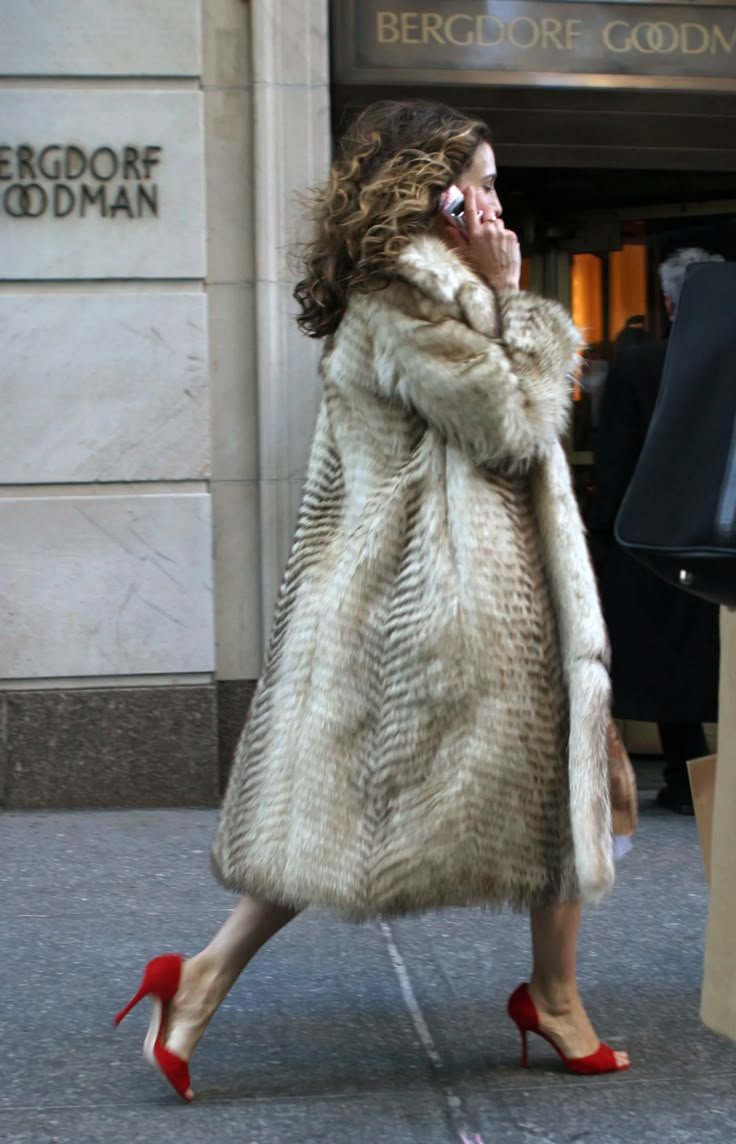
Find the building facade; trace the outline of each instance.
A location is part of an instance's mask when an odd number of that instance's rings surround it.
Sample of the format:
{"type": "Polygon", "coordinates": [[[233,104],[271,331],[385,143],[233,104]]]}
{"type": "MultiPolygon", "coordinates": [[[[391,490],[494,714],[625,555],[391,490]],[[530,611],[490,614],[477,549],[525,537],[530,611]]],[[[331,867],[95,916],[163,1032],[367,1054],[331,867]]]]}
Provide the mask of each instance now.
{"type": "MultiPolygon", "coordinates": [[[[12,807],[214,804],[256,680],[296,515],[319,395],[318,346],[299,334],[293,319],[294,249],[309,227],[300,196],[326,174],[334,135],[354,112],[376,97],[435,96],[489,119],[494,137],[507,216],[522,238],[527,283],[569,304],[593,345],[608,347],[629,315],[643,313],[655,333],[662,317],[656,292],[656,260],[672,245],[704,244],[736,258],[736,4],[564,0],[137,0],[0,0],[0,684],[0,805],[12,807]]],[[[570,451],[584,489],[590,454],[583,426],[570,451]]]]}
{"type": "Polygon", "coordinates": [[[292,318],[290,249],[301,236],[295,195],[324,178],[329,152],[327,5],[319,0],[141,0],[120,5],[108,0],[0,0],[0,341],[3,347],[0,392],[0,801],[7,807],[210,804],[219,798],[221,759],[228,759],[259,670],[263,638],[290,540],[319,392],[314,345],[298,335],[292,318]]]}

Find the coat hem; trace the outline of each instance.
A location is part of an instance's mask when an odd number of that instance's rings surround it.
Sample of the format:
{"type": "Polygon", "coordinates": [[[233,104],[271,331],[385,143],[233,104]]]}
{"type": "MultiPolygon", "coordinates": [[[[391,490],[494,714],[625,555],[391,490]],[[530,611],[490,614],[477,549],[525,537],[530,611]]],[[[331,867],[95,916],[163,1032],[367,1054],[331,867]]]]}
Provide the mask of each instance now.
{"type": "Polygon", "coordinates": [[[408,900],[388,902],[382,905],[359,905],[325,892],[315,894],[305,898],[287,893],[264,880],[225,874],[213,852],[211,859],[213,873],[220,884],[229,891],[254,897],[297,912],[312,907],[330,910],[345,920],[358,923],[372,920],[408,917],[451,909],[482,909],[497,913],[505,910],[515,913],[527,913],[533,909],[580,901],[581,897],[578,887],[569,887],[558,890],[551,889],[535,894],[513,894],[508,892],[482,893],[468,897],[451,893],[442,898],[413,902],[408,900]]]}

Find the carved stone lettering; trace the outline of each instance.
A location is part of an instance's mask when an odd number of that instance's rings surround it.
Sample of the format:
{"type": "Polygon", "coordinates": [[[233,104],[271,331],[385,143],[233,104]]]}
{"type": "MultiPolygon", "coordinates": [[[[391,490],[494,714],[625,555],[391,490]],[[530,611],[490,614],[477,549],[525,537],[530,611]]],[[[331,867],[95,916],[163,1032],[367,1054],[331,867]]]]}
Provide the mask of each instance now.
{"type": "Polygon", "coordinates": [[[0,212],[11,219],[26,220],[48,216],[56,219],[75,218],[136,219],[159,216],[159,185],[153,181],[155,168],[162,162],[163,147],[152,144],[129,144],[122,147],[114,147],[104,144],[89,148],[70,143],[52,142],[38,145],[32,143],[0,144],[0,212]]]}

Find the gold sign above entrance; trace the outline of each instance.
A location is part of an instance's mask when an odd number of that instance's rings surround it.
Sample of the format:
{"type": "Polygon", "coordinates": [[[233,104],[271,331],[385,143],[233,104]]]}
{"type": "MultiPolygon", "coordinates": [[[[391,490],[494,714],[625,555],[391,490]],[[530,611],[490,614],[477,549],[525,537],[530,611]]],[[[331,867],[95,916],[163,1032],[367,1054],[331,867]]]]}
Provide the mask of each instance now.
{"type": "Polygon", "coordinates": [[[335,80],[339,83],[499,83],[630,87],[709,88],[736,90],[736,3],[594,3],[583,0],[522,0],[405,0],[333,0],[335,80]]]}

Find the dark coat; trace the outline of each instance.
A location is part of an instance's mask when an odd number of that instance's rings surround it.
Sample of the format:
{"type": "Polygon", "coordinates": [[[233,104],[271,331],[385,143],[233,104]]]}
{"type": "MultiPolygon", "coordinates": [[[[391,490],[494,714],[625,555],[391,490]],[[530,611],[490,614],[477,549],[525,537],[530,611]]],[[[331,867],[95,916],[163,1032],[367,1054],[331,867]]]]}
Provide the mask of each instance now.
{"type": "Polygon", "coordinates": [[[589,512],[588,525],[599,578],[603,607],[611,641],[614,714],[619,718],[658,722],[713,722],[717,717],[719,644],[717,607],[667,584],[622,550],[613,539],[614,522],[639,457],[658,396],[668,342],[664,340],[623,351],[611,365],[602,401],[595,453],[597,492],[589,512]]]}

